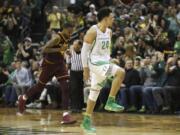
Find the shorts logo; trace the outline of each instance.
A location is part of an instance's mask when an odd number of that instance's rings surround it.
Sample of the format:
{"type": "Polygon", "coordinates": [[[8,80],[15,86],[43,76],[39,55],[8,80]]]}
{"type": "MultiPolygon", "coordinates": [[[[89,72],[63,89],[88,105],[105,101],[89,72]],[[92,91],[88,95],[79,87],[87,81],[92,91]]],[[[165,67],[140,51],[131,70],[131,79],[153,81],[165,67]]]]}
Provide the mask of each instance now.
{"type": "Polygon", "coordinates": [[[104,66],[103,69],[103,71],[107,71],[109,66],[104,66]]]}

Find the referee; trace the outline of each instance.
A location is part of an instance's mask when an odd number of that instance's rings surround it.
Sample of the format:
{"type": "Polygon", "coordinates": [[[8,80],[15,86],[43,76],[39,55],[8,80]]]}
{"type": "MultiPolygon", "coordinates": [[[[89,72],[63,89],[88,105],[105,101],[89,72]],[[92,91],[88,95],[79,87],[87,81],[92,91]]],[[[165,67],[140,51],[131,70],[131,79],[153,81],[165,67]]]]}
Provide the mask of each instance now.
{"type": "Polygon", "coordinates": [[[82,41],[78,40],[75,40],[69,52],[67,59],[67,64],[69,65],[70,71],[70,88],[71,108],[72,112],[78,113],[81,112],[81,111],[83,107],[83,68],[81,60],[81,55],[82,41]]]}

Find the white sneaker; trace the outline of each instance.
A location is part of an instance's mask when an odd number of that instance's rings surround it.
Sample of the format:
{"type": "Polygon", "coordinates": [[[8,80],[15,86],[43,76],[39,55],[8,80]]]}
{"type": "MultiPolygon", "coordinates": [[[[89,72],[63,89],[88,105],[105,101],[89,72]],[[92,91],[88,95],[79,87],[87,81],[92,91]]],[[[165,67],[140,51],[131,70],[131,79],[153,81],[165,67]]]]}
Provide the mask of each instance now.
{"type": "Polygon", "coordinates": [[[25,106],[28,108],[36,108],[37,103],[31,103],[25,106]]]}
{"type": "Polygon", "coordinates": [[[35,108],[40,109],[42,108],[42,103],[37,103],[35,107],[35,108]]]}

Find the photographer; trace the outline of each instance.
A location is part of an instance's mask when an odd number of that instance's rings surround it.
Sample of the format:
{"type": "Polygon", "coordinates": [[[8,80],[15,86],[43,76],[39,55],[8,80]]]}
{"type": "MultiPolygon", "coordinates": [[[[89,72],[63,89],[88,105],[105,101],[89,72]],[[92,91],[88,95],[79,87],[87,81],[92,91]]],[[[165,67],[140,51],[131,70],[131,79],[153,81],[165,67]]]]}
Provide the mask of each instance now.
{"type": "Polygon", "coordinates": [[[27,62],[29,67],[30,65],[30,61],[31,59],[35,59],[34,56],[35,58],[34,51],[32,45],[32,41],[30,37],[27,37],[25,38],[23,43],[19,43],[18,45],[18,49],[16,54],[16,58],[17,57],[22,60],[27,62]]]}

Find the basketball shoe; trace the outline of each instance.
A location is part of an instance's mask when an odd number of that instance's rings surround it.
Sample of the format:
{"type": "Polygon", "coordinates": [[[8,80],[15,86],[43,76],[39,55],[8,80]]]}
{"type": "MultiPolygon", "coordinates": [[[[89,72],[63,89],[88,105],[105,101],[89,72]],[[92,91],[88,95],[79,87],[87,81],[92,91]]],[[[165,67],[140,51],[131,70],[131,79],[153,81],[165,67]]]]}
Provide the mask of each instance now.
{"type": "Polygon", "coordinates": [[[108,97],[108,99],[105,106],[105,110],[109,111],[118,112],[123,112],[124,111],[124,107],[117,104],[115,100],[115,97],[108,97]]]}
{"type": "Polygon", "coordinates": [[[73,118],[69,112],[64,112],[63,115],[62,119],[61,124],[71,124],[76,123],[77,120],[73,118]]]}
{"type": "Polygon", "coordinates": [[[85,115],[84,114],[84,118],[83,121],[81,125],[81,129],[82,128],[87,132],[91,133],[95,133],[96,131],[97,130],[93,127],[92,126],[92,121],[90,117],[91,116],[85,115]]]}

